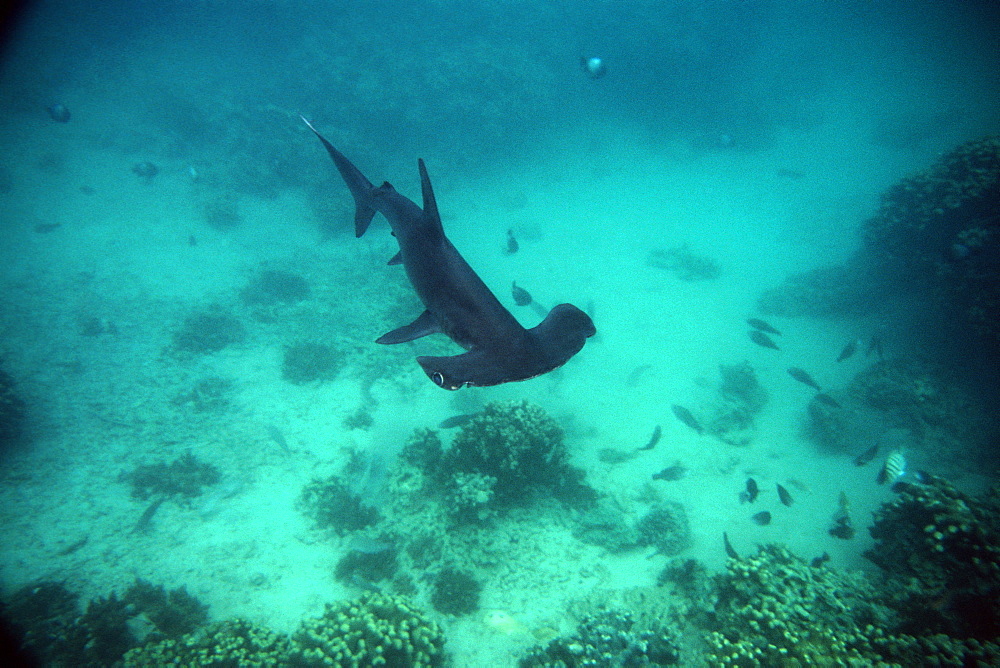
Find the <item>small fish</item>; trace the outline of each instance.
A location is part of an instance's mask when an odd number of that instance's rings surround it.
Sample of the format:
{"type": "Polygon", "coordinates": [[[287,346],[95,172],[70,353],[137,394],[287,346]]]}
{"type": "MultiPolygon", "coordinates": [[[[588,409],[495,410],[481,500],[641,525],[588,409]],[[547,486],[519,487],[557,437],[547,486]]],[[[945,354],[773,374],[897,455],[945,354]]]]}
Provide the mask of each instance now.
{"type": "Polygon", "coordinates": [[[771,339],[767,334],[762,331],[754,329],[748,333],[751,340],[759,346],[776,350],[781,350],[771,339]]]}
{"type": "Polygon", "coordinates": [[[794,501],[788,490],[778,483],[776,486],[779,498],[782,504],[789,506],[793,505],[794,501]]]}
{"type": "Polygon", "coordinates": [[[505,254],[510,255],[516,253],[519,249],[519,245],[515,237],[512,229],[508,229],[506,235],[507,233],[506,245],[505,250],[505,254]]]}
{"type": "Polygon", "coordinates": [[[825,551],[821,556],[813,558],[810,563],[810,566],[814,568],[818,568],[830,560],[830,555],[825,551]]]}
{"type": "Polygon", "coordinates": [[[902,476],[905,472],[906,461],[900,450],[896,450],[888,456],[879,472],[876,480],[878,484],[892,483],[902,476]]]}
{"type": "Polygon", "coordinates": [[[751,318],[746,321],[752,328],[760,331],[780,336],[781,332],[765,321],[755,318],[751,318]]]}
{"type": "Polygon", "coordinates": [[[153,163],[146,161],[135,164],[130,171],[149,182],[158,174],[159,168],[153,163]]]}
{"type": "Polygon", "coordinates": [[[740,494],[741,502],[746,502],[753,503],[757,498],[759,494],[759,488],[756,482],[753,478],[748,478],[746,482],[746,490],[740,494]]]}
{"type": "Polygon", "coordinates": [[[71,118],[70,110],[62,104],[56,103],[49,106],[46,110],[53,121],[61,123],[67,123],[71,118]]]}
{"type": "Polygon", "coordinates": [[[802,180],[806,175],[804,172],[785,168],[777,168],[775,173],[779,177],[794,180],[802,180]]]}
{"type": "Polygon", "coordinates": [[[727,533],[723,532],[724,545],[725,551],[728,557],[734,559],[739,559],[739,556],[729,541],[727,533]]]}
{"type": "Polygon", "coordinates": [[[57,552],[57,556],[67,556],[77,551],[87,544],[89,537],[85,535],[73,543],[57,552]]]}
{"type": "Polygon", "coordinates": [[[660,439],[662,434],[662,430],[660,425],[656,425],[649,441],[647,444],[637,449],[640,450],[649,450],[653,449],[660,439]]]}
{"type": "Polygon", "coordinates": [[[132,529],[132,533],[140,533],[144,534],[148,532],[151,526],[151,522],[153,517],[160,506],[171,495],[163,495],[152,502],[145,510],[136,524],[132,529]]]}
{"type": "Polygon", "coordinates": [[[699,435],[703,434],[704,429],[688,409],[675,404],[671,407],[674,414],[677,418],[687,426],[696,431],[699,435]]]}
{"type": "Polygon", "coordinates": [[[656,480],[673,481],[679,480],[685,476],[687,472],[686,468],[678,462],[671,466],[666,468],[659,472],[652,475],[652,479],[656,480]]]}
{"type": "Polygon", "coordinates": [[[772,517],[770,511],[762,511],[752,516],[753,521],[757,524],[763,526],[769,525],[771,521],[772,517]]]}
{"type": "Polygon", "coordinates": [[[835,361],[840,362],[848,359],[854,355],[858,347],[859,341],[857,340],[851,340],[842,350],[835,361]]]}
{"type": "Polygon", "coordinates": [[[530,305],[533,301],[532,295],[525,290],[517,286],[515,280],[512,284],[512,296],[515,303],[519,306],[525,306],[530,305]]]}
{"type": "Polygon", "coordinates": [[[820,387],[810,375],[802,369],[796,367],[792,367],[787,370],[788,374],[796,380],[814,389],[818,392],[822,391],[820,387]]]}
{"type": "Polygon", "coordinates": [[[841,407],[839,403],[832,397],[828,394],[820,392],[814,396],[816,401],[830,407],[839,409],[841,407]]]}
{"type": "Polygon", "coordinates": [[[876,354],[880,360],[884,359],[883,343],[880,334],[874,334],[871,338],[867,349],[866,356],[870,356],[876,354]]]}
{"type": "Polygon", "coordinates": [[[277,427],[271,424],[266,424],[265,428],[270,439],[276,443],[285,453],[292,453],[283,434],[277,427]]]}
{"type": "Polygon", "coordinates": [[[845,540],[849,540],[854,537],[855,531],[853,528],[849,517],[845,516],[839,520],[835,520],[834,525],[827,531],[831,536],[845,540]]]}
{"type": "Polygon", "coordinates": [[[49,233],[59,228],[62,224],[58,222],[53,223],[38,223],[34,225],[34,232],[41,234],[49,233]]]}
{"type": "Polygon", "coordinates": [[[877,456],[879,449],[879,444],[876,443],[860,454],[854,459],[854,464],[859,467],[867,464],[877,456]]]}
{"type": "Polygon", "coordinates": [[[460,414],[447,418],[438,424],[438,428],[443,429],[450,429],[463,426],[472,420],[476,414],[460,414]]]}
{"type": "Polygon", "coordinates": [[[651,364],[643,364],[638,366],[630,372],[626,378],[625,383],[626,387],[632,387],[639,383],[643,378],[653,367],[651,364]]]}

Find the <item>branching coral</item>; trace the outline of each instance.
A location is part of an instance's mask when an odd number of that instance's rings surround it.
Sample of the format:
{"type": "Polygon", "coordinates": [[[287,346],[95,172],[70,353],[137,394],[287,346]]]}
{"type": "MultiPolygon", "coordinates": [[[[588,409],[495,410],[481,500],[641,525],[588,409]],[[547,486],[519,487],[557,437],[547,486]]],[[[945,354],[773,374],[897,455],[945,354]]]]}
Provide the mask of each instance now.
{"type": "Polygon", "coordinates": [[[360,666],[426,667],[444,665],[444,638],[439,625],[427,620],[420,611],[412,607],[401,598],[371,592],[356,600],[328,606],[322,616],[305,622],[293,636],[292,662],[297,666],[325,666],[329,665],[360,666]]]}
{"type": "Polygon", "coordinates": [[[958,491],[944,479],[925,475],[925,484],[898,483],[899,497],[877,510],[870,532],[877,544],[865,555],[885,570],[887,577],[895,583],[897,605],[903,611],[905,628],[911,632],[946,631],[950,634],[994,641],[1000,638],[1000,488],[995,488],[984,499],[974,499],[958,491]]]}

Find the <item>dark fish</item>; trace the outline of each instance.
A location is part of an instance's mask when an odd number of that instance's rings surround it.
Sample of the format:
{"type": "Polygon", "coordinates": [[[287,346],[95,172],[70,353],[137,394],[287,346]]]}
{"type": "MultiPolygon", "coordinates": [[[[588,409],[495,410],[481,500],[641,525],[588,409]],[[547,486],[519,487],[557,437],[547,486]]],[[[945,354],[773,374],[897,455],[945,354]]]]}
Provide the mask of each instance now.
{"type": "Polygon", "coordinates": [[[146,509],[134,527],[131,533],[148,533],[151,526],[151,520],[160,506],[170,495],[164,495],[153,501],[146,509]]]}
{"type": "Polygon", "coordinates": [[[745,321],[753,328],[760,331],[780,336],[781,332],[763,320],[755,318],[751,318],[745,321]]]}
{"type": "Polygon", "coordinates": [[[854,537],[855,531],[851,525],[850,518],[846,516],[834,521],[834,525],[827,531],[831,536],[842,539],[848,540],[854,537]]]}
{"type": "Polygon", "coordinates": [[[858,345],[858,340],[852,340],[843,348],[836,361],[840,362],[848,359],[854,355],[857,349],[858,345]]]}
{"type": "Polygon", "coordinates": [[[476,414],[460,414],[447,418],[440,423],[439,422],[438,428],[443,429],[450,429],[463,426],[472,420],[476,414]]]}
{"type": "Polygon", "coordinates": [[[275,442],[285,453],[292,453],[283,434],[276,426],[269,424],[264,426],[271,440],[275,442]]]}
{"type": "Polygon", "coordinates": [[[752,478],[748,478],[746,482],[746,491],[741,493],[741,501],[752,503],[756,500],[759,494],[759,489],[756,481],[752,478]]]}
{"type": "Polygon", "coordinates": [[[821,388],[809,374],[800,368],[792,367],[787,370],[788,374],[796,380],[815,389],[818,392],[822,392],[821,388]]]}
{"type": "Polygon", "coordinates": [[[878,442],[857,456],[854,460],[854,464],[857,466],[863,466],[870,462],[877,456],[879,449],[878,442]]]}
{"type": "Polygon", "coordinates": [[[649,441],[646,445],[639,448],[639,450],[649,450],[653,449],[660,439],[662,434],[662,430],[660,425],[656,425],[649,441]]]}
{"type": "Polygon", "coordinates": [[[62,104],[57,103],[47,107],[47,112],[52,120],[61,123],[65,123],[69,122],[71,115],[68,109],[62,104]]]}
{"type": "Polygon", "coordinates": [[[727,557],[734,559],[739,559],[739,556],[729,541],[727,533],[723,531],[724,546],[727,557]]]}
{"type": "Polygon", "coordinates": [[[871,337],[867,350],[866,356],[870,356],[876,354],[880,360],[884,359],[883,343],[880,335],[876,334],[871,337]]]}
{"type": "Polygon", "coordinates": [[[779,177],[794,180],[802,180],[806,175],[804,172],[785,168],[777,168],[775,173],[779,177]]]}
{"type": "Polygon", "coordinates": [[[830,560],[830,555],[825,551],[821,556],[813,558],[810,563],[810,566],[814,568],[818,568],[830,560]]]}
{"type": "Polygon", "coordinates": [[[507,237],[505,251],[506,254],[509,255],[516,253],[519,249],[519,245],[514,235],[513,230],[509,229],[507,231],[507,237]]]}
{"type": "Polygon", "coordinates": [[[763,526],[770,524],[772,517],[770,511],[762,511],[752,516],[753,521],[757,524],[763,526]]]}
{"type": "Polygon", "coordinates": [[[135,164],[132,168],[132,172],[146,180],[147,182],[152,180],[157,175],[159,171],[158,167],[153,163],[146,161],[135,164]]]}
{"type": "Polygon", "coordinates": [[[685,476],[687,472],[687,468],[678,463],[666,468],[659,472],[652,475],[652,479],[656,480],[673,481],[679,480],[685,476]]]}
{"type": "Polygon", "coordinates": [[[61,223],[55,222],[57,223],[39,223],[35,224],[34,228],[34,232],[41,234],[49,233],[61,227],[61,223]]]}
{"type": "Polygon", "coordinates": [[[835,408],[841,408],[840,404],[832,397],[825,393],[820,392],[816,394],[814,398],[819,402],[830,407],[835,408]]]}
{"type": "Polygon", "coordinates": [[[525,306],[531,304],[533,300],[532,296],[525,290],[517,286],[515,280],[512,284],[512,296],[516,304],[520,306],[525,306]]]}
{"type": "Polygon", "coordinates": [[[89,537],[85,535],[68,546],[60,550],[57,554],[59,556],[67,556],[77,551],[87,544],[89,537]]]}
{"type": "Polygon", "coordinates": [[[671,408],[674,414],[677,418],[687,426],[696,431],[699,435],[703,433],[703,428],[687,408],[674,404],[671,408]]]}
{"type": "Polygon", "coordinates": [[[630,372],[627,377],[625,383],[628,388],[636,385],[648,371],[652,369],[652,364],[641,364],[630,372]]]}
{"type": "Polygon", "coordinates": [[[785,487],[779,484],[776,485],[779,498],[782,504],[786,506],[791,506],[794,502],[792,497],[785,487]]]}
{"type": "Polygon", "coordinates": [[[756,330],[751,330],[749,334],[750,339],[759,346],[776,350],[780,350],[780,348],[771,340],[769,336],[762,331],[756,330]]]}

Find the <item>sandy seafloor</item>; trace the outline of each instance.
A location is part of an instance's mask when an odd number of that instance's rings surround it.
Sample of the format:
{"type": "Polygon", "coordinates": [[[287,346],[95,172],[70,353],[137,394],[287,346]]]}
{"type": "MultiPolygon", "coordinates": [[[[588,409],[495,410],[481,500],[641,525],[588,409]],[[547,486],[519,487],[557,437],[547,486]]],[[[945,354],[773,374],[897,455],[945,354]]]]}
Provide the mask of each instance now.
{"type": "MultiPolygon", "coordinates": [[[[0,576],[5,593],[37,579],[65,580],[84,600],[126,588],[138,577],[170,588],[182,586],[210,606],[212,620],[241,616],[286,633],[330,602],[359,594],[332,576],[346,544],[312,530],[293,503],[307,481],[340,471],[350,449],[373,452],[405,442],[412,431],[495,399],[524,399],[539,404],[563,426],[574,464],[586,470],[588,483],[641,515],[638,497],[653,473],[680,460],[690,472],[680,481],[652,483],[664,498],[682,503],[691,522],[692,546],[680,555],[722,570],[724,530],[742,554],[765,542],[781,542],[806,559],[828,552],[835,568],[864,568],[869,513],[892,494],[874,483],[876,464],[859,470],[851,453],[823,453],[801,434],[811,390],[787,376],[788,366],[807,368],[826,389],[842,388],[871,360],[860,354],[840,365],[833,361],[844,343],[885,323],[771,318],[782,332],[780,353],[750,342],[745,319],[754,316],[757,296],[792,272],[836,262],[853,252],[850,230],[874,211],[880,191],[917,167],[932,162],[939,147],[896,153],[853,140],[860,117],[847,109],[807,132],[783,135],[768,151],[693,150],[685,141],[648,143],[637,128],[588,126],[552,140],[553,150],[532,165],[486,175],[443,173],[427,158],[446,229],[470,263],[526,326],[538,322],[530,309],[514,307],[508,285],[515,279],[541,303],[592,304],[599,335],[562,369],[529,382],[449,393],[434,386],[411,358],[438,346],[425,340],[390,350],[372,343],[387,325],[382,289],[404,282],[401,268],[384,266],[394,245],[381,218],[361,241],[346,232],[320,244],[315,218],[294,190],[267,201],[244,196],[238,203],[243,225],[224,233],[207,228],[194,202],[213,186],[210,164],[194,182],[182,162],[161,161],[161,173],[148,184],[128,170],[145,156],[105,152],[86,139],[83,124],[56,125],[43,115],[9,119],[13,187],[0,197],[8,231],[2,249],[2,361],[30,406],[29,440],[5,455],[0,488],[0,576]],[[236,296],[261,267],[294,271],[310,280],[314,296],[287,312],[313,325],[312,339],[352,344],[386,359],[386,370],[371,382],[373,428],[349,431],[342,423],[363,402],[360,373],[348,366],[331,382],[293,386],[280,377],[283,346],[303,337],[246,317],[236,296]],[[164,503],[148,535],[131,532],[145,505],[132,498],[118,474],[144,463],[172,460],[187,450],[217,467],[236,492],[213,511],[164,503]],[[672,416],[671,403],[697,410],[712,403],[720,364],[751,363],[770,396],[751,445],[739,448],[694,432],[672,416]],[[172,334],[191,312],[217,302],[231,309],[249,326],[247,342],[212,355],[180,358],[169,353],[172,334]],[[723,267],[718,280],[685,282],[646,263],[649,250],[686,244],[723,267]],[[196,413],[172,400],[208,375],[235,382],[231,409],[222,413],[196,413]],[[848,542],[826,532],[841,490],[848,495],[859,534],[848,542]],[[658,423],[664,434],[656,449],[613,467],[596,456],[601,448],[629,449],[644,444],[658,423]],[[80,336],[78,322],[90,314],[115,323],[117,335],[80,336]],[[758,503],[741,506],[738,496],[750,474],[764,490],[758,503]],[[522,248],[510,257],[501,252],[508,227],[519,233],[522,248]],[[777,503],[775,482],[789,487],[797,501],[791,508],[777,503]],[[268,437],[268,424],[280,429],[292,450],[286,454],[268,437]],[[766,508],[775,515],[771,526],[756,526],[749,516],[766,508]],[[51,233],[35,233],[35,223],[61,222],[51,233]],[[799,180],[778,176],[780,167],[803,172],[799,180]],[[69,554],[60,554],[86,536],[86,544],[69,554]]],[[[555,509],[547,509],[485,569],[481,613],[457,619],[434,615],[446,628],[449,649],[459,666],[511,665],[540,627],[573,630],[571,603],[600,592],[652,584],[668,558],[642,551],[614,555],[575,540],[555,509]],[[481,620],[489,610],[506,610],[525,630],[502,634],[481,620]]],[[[412,170],[370,176],[417,198],[415,155],[412,170]]],[[[909,466],[940,471],[974,487],[972,475],[915,454],[909,466]]],[[[890,331],[886,337],[890,355],[911,353],[890,331]]],[[[329,195],[348,207],[347,191],[337,184],[329,195]]]]}

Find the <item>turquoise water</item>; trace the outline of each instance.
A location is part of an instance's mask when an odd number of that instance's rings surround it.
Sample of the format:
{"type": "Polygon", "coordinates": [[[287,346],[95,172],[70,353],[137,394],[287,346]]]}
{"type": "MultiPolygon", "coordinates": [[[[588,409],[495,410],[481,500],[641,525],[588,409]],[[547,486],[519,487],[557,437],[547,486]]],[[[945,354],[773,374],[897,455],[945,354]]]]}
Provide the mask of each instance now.
{"type": "Polygon", "coordinates": [[[1000,132],[998,16],[986,3],[580,2],[385,2],[362,3],[212,2],[31,3],[12,22],[0,63],[0,333],[0,367],[9,377],[17,429],[0,451],[0,592],[6,601],[32,582],[63,582],[81,606],[143,581],[189,592],[208,607],[206,622],[242,618],[281,633],[370,588],[405,596],[441,627],[455,666],[515,665],[530,647],[573,633],[582,618],[603,606],[636,613],[635,590],[664,597],[652,614],[682,635],[681,664],[702,666],[708,627],[676,611],[692,603],[656,584],[666,565],[693,558],[711,574],[727,571],[724,531],[741,558],[772,542],[807,561],[827,552],[829,570],[884,576],[869,558],[871,514],[897,495],[874,479],[887,454],[901,450],[910,473],[927,469],[973,495],[996,483],[996,425],[979,417],[996,413],[995,374],[976,339],[958,339],[960,366],[937,344],[956,339],[937,312],[886,294],[874,307],[832,317],[762,311],[757,300],[791,275],[852,261],[884,191],[965,142],[1000,132]],[[592,315],[598,332],[566,366],[530,381],[446,393],[427,379],[414,357],[461,352],[440,334],[393,347],[373,343],[423,310],[399,267],[385,265],[397,248],[381,216],[356,240],[349,192],[299,115],[305,116],[376,185],[386,181],[419,203],[418,157],[426,161],[447,235],[498,298],[528,328],[556,303],[573,303],[592,315]],[[682,504],[690,529],[685,549],[666,556],[647,544],[614,548],[580,539],[581,508],[544,489],[518,505],[455,518],[455,489],[436,492],[398,458],[413,433],[495,401],[526,401],[541,407],[562,430],[568,461],[627,527],[666,501],[682,504]],[[926,363],[900,383],[947,415],[938,424],[897,424],[851,402],[880,358],[864,353],[877,334],[889,359],[926,363]],[[746,362],[769,399],[739,435],[717,426],[700,435],[675,417],[670,406],[683,405],[708,425],[720,409],[720,368],[746,362]],[[335,476],[384,519],[372,528],[340,531],[317,527],[299,499],[308,483],[335,476]],[[201,490],[142,495],[131,482],[138,467],[171,464],[189,453],[219,474],[201,490]],[[455,615],[434,610],[434,578],[446,567],[471,573],[482,589],[475,611],[455,615]],[[788,367],[803,368],[849,412],[832,438],[817,437],[809,402],[816,392],[788,377],[788,367]],[[387,543],[401,552],[395,577],[372,581],[336,577],[336,565],[350,551],[379,554],[387,543]],[[763,318],[782,332],[777,352],[750,341],[746,319],[763,318]],[[308,358],[303,378],[289,371],[288,351],[304,343],[325,346],[330,358],[308,358]],[[827,533],[844,493],[857,534],[847,541],[827,533]],[[581,69],[580,58],[602,57],[608,72],[596,80],[581,69]],[[514,304],[511,282],[528,290],[541,309],[514,304]],[[651,475],[679,462],[687,471],[679,480],[653,480],[651,475]],[[758,502],[739,502],[749,476],[761,484],[758,502]],[[876,441],[881,451],[865,468],[852,460],[876,441]],[[289,274],[304,280],[308,292],[285,297],[289,274]],[[418,537],[436,544],[436,556],[414,557],[418,537]],[[659,424],[663,436],[653,449],[635,453],[659,424]],[[855,338],[862,349],[841,363],[835,358],[855,338]],[[793,506],[778,503],[776,483],[792,492],[793,506]],[[765,509],[773,515],[766,526],[750,518],[765,509]],[[279,271],[279,288],[260,283],[279,271]]]}

